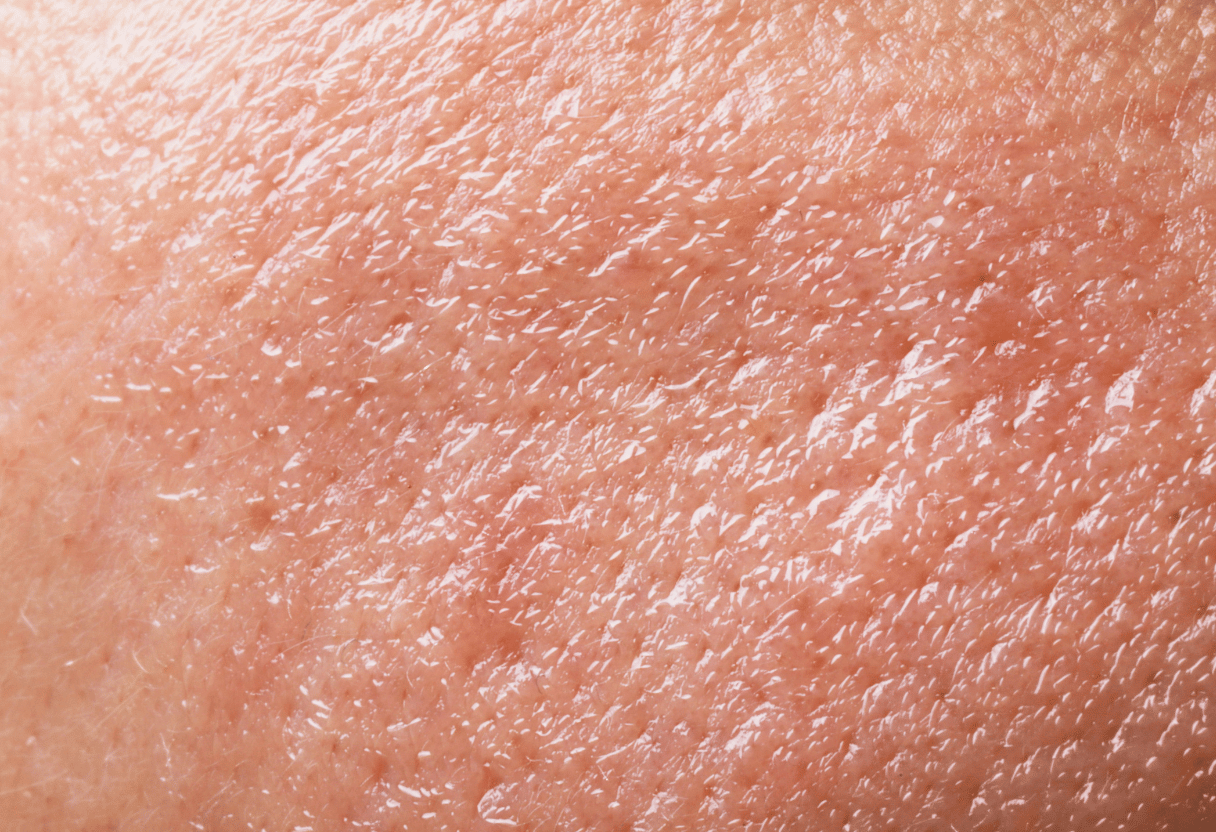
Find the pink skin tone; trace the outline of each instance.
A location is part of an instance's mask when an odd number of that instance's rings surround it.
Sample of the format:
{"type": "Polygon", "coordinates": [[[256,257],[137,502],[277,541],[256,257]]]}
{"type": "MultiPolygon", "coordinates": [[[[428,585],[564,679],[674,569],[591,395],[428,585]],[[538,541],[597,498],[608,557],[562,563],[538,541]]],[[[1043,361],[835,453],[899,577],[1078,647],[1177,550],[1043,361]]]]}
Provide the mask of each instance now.
{"type": "Polygon", "coordinates": [[[1216,334],[1211,327],[1216,244],[1216,13],[1200,4],[1059,9],[1021,4],[701,4],[215,3],[178,8],[129,1],[54,7],[19,2],[1,16],[0,430],[0,622],[0,815],[12,829],[1201,830],[1216,822],[1216,528],[1216,334]]]}

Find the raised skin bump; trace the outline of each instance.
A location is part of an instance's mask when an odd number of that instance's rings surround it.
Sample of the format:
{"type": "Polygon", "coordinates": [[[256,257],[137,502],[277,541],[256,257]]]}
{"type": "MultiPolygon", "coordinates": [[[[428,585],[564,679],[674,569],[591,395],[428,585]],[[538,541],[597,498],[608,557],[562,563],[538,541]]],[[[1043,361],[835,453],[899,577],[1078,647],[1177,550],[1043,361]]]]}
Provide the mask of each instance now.
{"type": "Polygon", "coordinates": [[[1211,13],[1182,3],[1139,11],[922,8],[594,5],[543,12],[522,6],[318,4],[201,9],[42,10],[28,19],[7,86],[5,191],[16,195],[3,282],[6,366],[3,616],[0,808],[21,827],[348,828],[793,829],[1204,828],[1212,792],[1211,334],[1211,13]]]}

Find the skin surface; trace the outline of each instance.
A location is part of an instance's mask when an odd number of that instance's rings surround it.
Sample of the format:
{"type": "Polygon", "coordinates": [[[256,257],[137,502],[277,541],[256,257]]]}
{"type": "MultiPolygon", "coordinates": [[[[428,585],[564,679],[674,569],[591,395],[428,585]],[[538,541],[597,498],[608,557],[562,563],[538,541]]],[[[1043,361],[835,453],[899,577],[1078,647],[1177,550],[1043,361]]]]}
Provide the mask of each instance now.
{"type": "Polygon", "coordinates": [[[1206,830],[1216,821],[1216,330],[1216,12],[1205,3],[589,3],[336,2],[8,3],[0,11],[0,693],[0,815],[10,830],[664,830],[1206,830]]]}

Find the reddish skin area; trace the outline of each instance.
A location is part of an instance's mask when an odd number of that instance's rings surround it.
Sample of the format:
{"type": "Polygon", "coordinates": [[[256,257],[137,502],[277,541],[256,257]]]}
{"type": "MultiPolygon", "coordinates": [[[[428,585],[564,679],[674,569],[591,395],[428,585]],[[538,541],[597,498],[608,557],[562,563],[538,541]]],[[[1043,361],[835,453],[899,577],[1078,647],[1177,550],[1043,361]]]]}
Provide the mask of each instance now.
{"type": "Polygon", "coordinates": [[[1216,13],[1198,2],[1066,10],[1028,4],[666,4],[261,3],[175,7],[127,2],[59,7],[16,2],[0,13],[0,397],[0,628],[0,815],[10,829],[1203,830],[1216,823],[1216,337],[1210,324],[1216,271],[1216,13]]]}

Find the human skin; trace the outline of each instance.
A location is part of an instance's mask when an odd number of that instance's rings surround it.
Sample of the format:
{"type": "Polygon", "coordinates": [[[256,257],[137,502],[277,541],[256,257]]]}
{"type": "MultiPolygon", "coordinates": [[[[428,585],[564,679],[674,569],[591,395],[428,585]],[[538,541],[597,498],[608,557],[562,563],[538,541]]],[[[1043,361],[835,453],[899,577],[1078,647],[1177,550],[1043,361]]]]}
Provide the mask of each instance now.
{"type": "Polygon", "coordinates": [[[1216,14],[1208,4],[799,4],[350,2],[21,3],[0,9],[0,461],[0,813],[8,829],[104,830],[625,830],[1202,830],[1216,822],[1216,545],[1216,333],[1211,326],[1216,244],[1216,14]]]}

